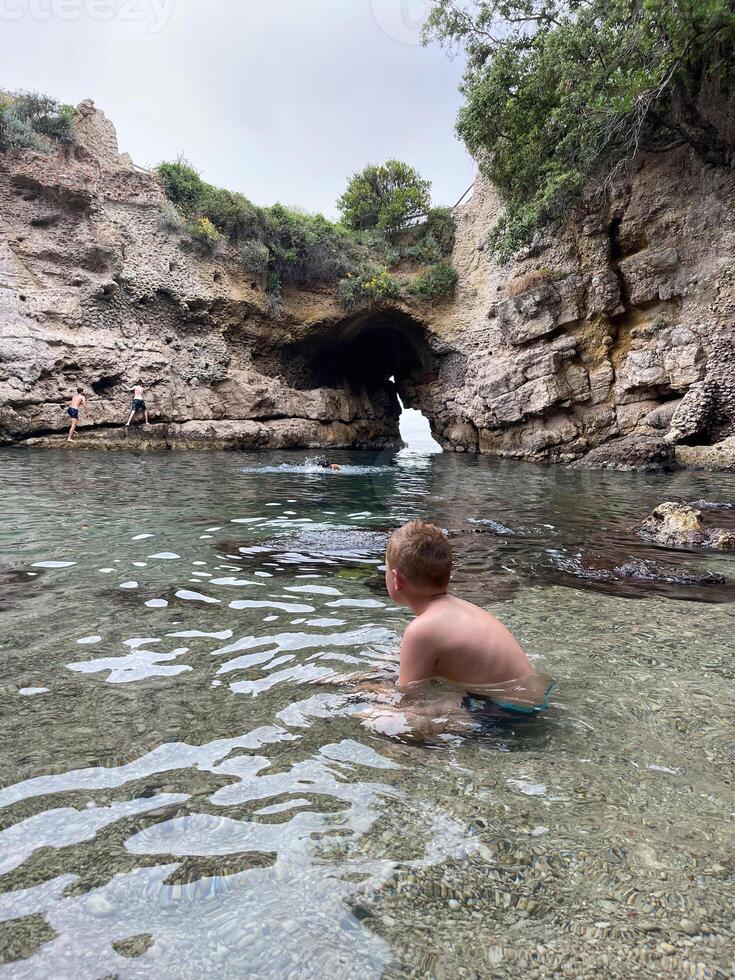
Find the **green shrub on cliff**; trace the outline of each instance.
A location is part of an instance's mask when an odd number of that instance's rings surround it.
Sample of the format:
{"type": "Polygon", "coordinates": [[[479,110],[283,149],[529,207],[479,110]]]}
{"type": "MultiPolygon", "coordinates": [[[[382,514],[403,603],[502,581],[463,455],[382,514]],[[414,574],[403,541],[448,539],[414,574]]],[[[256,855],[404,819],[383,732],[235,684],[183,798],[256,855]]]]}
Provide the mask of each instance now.
{"type": "Polygon", "coordinates": [[[310,215],[277,204],[264,210],[265,218],[264,238],[271,255],[270,266],[280,274],[284,282],[303,284],[315,282],[335,282],[354,268],[358,257],[357,243],[346,230],[327,220],[322,214],[310,215]]]}
{"type": "MultiPolygon", "coordinates": [[[[267,273],[269,301],[276,311],[281,308],[283,286],[340,282],[339,296],[348,307],[378,299],[398,298],[400,287],[386,269],[396,265],[405,257],[427,264],[438,262],[451,251],[454,238],[454,222],[448,209],[428,209],[425,221],[405,229],[394,239],[388,225],[361,231],[327,220],[322,214],[311,214],[279,204],[268,207],[256,206],[241,194],[217,188],[203,180],[198,172],[183,157],[175,161],[162,163],[156,170],[168,199],[186,219],[191,234],[201,245],[213,250],[224,240],[239,246],[243,267],[252,274],[267,273]]],[[[390,213],[395,216],[397,207],[395,198],[390,213]]]]}
{"type": "Polygon", "coordinates": [[[277,274],[283,283],[306,284],[319,281],[336,281],[355,266],[360,245],[346,229],[329,221],[320,214],[312,215],[276,204],[269,208],[254,205],[244,195],[216,187],[204,181],[196,170],[184,158],[175,161],[163,163],[156,170],[165,192],[174,205],[193,222],[205,218],[222,237],[235,244],[243,243],[243,263],[249,271],[269,270],[277,274]]]}
{"type": "Polygon", "coordinates": [[[159,226],[163,231],[170,232],[182,232],[186,226],[186,222],[181,213],[169,200],[163,205],[159,219],[159,226]]]}
{"type": "Polygon", "coordinates": [[[189,231],[193,239],[204,249],[210,253],[216,251],[217,247],[221,244],[223,236],[208,218],[200,216],[189,223],[189,231]]]}
{"type": "Polygon", "coordinates": [[[60,104],[49,96],[33,92],[20,91],[11,93],[0,93],[0,152],[12,149],[37,149],[48,152],[54,144],[69,144],[74,141],[77,112],[73,106],[60,104]]]}
{"type": "Polygon", "coordinates": [[[409,291],[418,298],[432,303],[452,295],[455,289],[457,280],[457,274],[453,267],[445,262],[439,262],[421,273],[410,285],[409,291]]]}
{"type": "Polygon", "coordinates": [[[530,242],[538,226],[565,216],[591,181],[602,191],[611,179],[623,172],[638,151],[688,145],[707,163],[730,167],[735,160],[731,126],[735,80],[735,8],[730,0],[490,0],[435,0],[425,30],[425,40],[436,38],[452,47],[465,46],[467,65],[462,90],[466,100],[457,123],[458,132],[505,200],[506,211],[490,235],[490,245],[502,260],[530,242]]]}
{"type": "Polygon", "coordinates": [[[175,162],[163,162],[155,169],[164,191],[171,202],[185,215],[191,216],[199,211],[206,189],[209,185],[204,182],[198,172],[183,157],[179,157],[175,162]]]}
{"type": "Polygon", "coordinates": [[[431,206],[429,181],[423,179],[415,169],[402,161],[391,159],[380,165],[369,165],[352,177],[345,191],[336,203],[346,225],[355,230],[378,229],[393,237],[412,221],[428,212],[431,206]]]}
{"type": "Polygon", "coordinates": [[[401,284],[384,268],[368,265],[356,273],[350,273],[338,283],[338,297],[342,305],[347,309],[354,309],[375,301],[399,299],[401,295],[401,284]]]}
{"type": "Polygon", "coordinates": [[[250,272],[257,274],[262,273],[267,268],[270,257],[269,249],[261,242],[252,238],[244,244],[242,251],[242,259],[246,269],[250,272]]]}

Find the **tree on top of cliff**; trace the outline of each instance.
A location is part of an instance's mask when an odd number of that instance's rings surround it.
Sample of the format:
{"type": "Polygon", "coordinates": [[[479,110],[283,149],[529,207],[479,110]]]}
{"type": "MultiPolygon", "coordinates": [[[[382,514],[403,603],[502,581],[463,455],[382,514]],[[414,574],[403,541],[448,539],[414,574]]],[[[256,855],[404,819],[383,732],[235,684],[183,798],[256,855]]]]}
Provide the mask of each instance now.
{"type": "Polygon", "coordinates": [[[414,168],[398,160],[392,159],[381,165],[369,165],[351,178],[343,195],[339,198],[337,205],[347,226],[357,231],[377,229],[394,236],[416,218],[426,215],[431,207],[430,182],[422,178],[414,168]]]}
{"type": "Polygon", "coordinates": [[[61,104],[49,96],[33,92],[19,91],[10,93],[0,92],[0,152],[15,149],[36,149],[46,152],[50,150],[53,143],[67,144],[73,142],[75,137],[74,123],[78,112],[73,106],[61,104]]]}
{"type": "Polygon", "coordinates": [[[451,47],[464,46],[468,58],[462,90],[466,100],[458,118],[457,131],[505,200],[506,213],[491,232],[490,243],[499,259],[506,260],[520,247],[530,243],[537,228],[564,215],[591,181],[603,190],[643,150],[657,151],[687,144],[708,164],[731,166],[735,160],[732,126],[735,67],[735,9],[729,0],[441,0],[435,0],[424,33],[424,41],[434,38],[451,47]]]}

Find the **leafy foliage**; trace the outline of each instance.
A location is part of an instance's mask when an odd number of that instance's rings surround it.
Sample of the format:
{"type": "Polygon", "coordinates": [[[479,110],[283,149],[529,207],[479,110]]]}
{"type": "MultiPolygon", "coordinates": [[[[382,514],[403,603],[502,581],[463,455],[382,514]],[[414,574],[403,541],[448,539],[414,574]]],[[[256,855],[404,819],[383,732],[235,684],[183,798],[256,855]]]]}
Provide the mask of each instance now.
{"type": "Polygon", "coordinates": [[[531,241],[536,228],[565,214],[592,179],[601,187],[623,171],[640,149],[658,150],[688,143],[706,162],[730,166],[735,159],[734,147],[706,104],[717,94],[721,105],[732,104],[735,76],[735,6],[728,0],[467,0],[435,0],[425,30],[425,40],[436,38],[449,46],[464,45],[468,58],[463,90],[466,100],[458,119],[458,132],[505,200],[506,213],[491,233],[490,244],[501,260],[531,241]]]}
{"type": "Polygon", "coordinates": [[[255,274],[261,273],[266,270],[270,257],[269,249],[261,242],[255,239],[250,239],[244,245],[242,251],[242,256],[243,262],[247,270],[255,274]]]}
{"type": "MultiPolygon", "coordinates": [[[[285,284],[338,283],[338,296],[345,307],[353,308],[376,301],[398,299],[403,287],[387,270],[406,257],[425,263],[439,263],[453,249],[454,223],[449,209],[428,207],[424,199],[420,205],[428,212],[425,221],[404,230],[394,240],[387,226],[358,231],[343,224],[334,224],[320,214],[313,215],[277,204],[269,208],[256,206],[241,194],[217,188],[207,183],[184,158],[175,161],[162,163],[156,171],[175,212],[186,217],[187,227],[197,242],[212,251],[225,239],[239,246],[243,266],[251,273],[265,276],[269,309],[273,316],[280,316],[283,308],[283,288],[285,284]]],[[[162,226],[178,231],[180,227],[166,210],[161,219],[162,226]]],[[[439,287],[426,281],[422,297],[431,299],[439,287]]],[[[397,214],[394,200],[390,214],[397,214]]]]}
{"type": "Polygon", "coordinates": [[[427,213],[431,205],[430,196],[430,182],[421,178],[415,169],[400,161],[392,159],[381,165],[369,165],[351,178],[347,188],[337,203],[345,223],[355,230],[378,229],[393,237],[411,221],[427,213]]]}
{"type": "Polygon", "coordinates": [[[270,271],[267,276],[266,284],[267,302],[268,312],[274,317],[279,318],[283,312],[283,306],[282,283],[279,273],[275,271],[270,271]]]}
{"type": "Polygon", "coordinates": [[[433,303],[453,294],[457,283],[457,274],[453,267],[445,262],[440,262],[423,271],[413,282],[410,287],[410,291],[420,299],[433,303]]]}
{"type": "Polygon", "coordinates": [[[347,309],[353,309],[374,301],[397,299],[401,296],[401,285],[385,268],[369,265],[356,275],[350,274],[338,283],[338,297],[343,306],[347,309]]]}
{"type": "Polygon", "coordinates": [[[166,201],[163,207],[159,219],[159,227],[163,230],[169,232],[180,232],[186,227],[186,223],[180,211],[170,201],[166,201]]]}
{"type": "Polygon", "coordinates": [[[51,97],[39,93],[24,91],[11,93],[0,93],[0,153],[12,149],[36,149],[48,152],[54,144],[71,144],[75,137],[75,123],[77,112],[73,106],[60,104],[51,97]]]}
{"type": "Polygon", "coordinates": [[[176,161],[163,163],[156,170],[168,198],[190,219],[206,219],[223,237],[236,244],[243,243],[243,262],[250,272],[272,270],[282,282],[302,284],[318,281],[336,281],[354,266],[357,258],[358,244],[345,228],[328,221],[322,214],[312,215],[287,208],[279,204],[266,208],[255,205],[242,194],[215,187],[202,180],[198,172],[182,157],[176,161]]]}
{"type": "Polygon", "coordinates": [[[189,230],[192,236],[202,247],[211,252],[215,251],[221,242],[223,237],[219,231],[208,218],[200,216],[192,221],[189,226],[189,230]]]}

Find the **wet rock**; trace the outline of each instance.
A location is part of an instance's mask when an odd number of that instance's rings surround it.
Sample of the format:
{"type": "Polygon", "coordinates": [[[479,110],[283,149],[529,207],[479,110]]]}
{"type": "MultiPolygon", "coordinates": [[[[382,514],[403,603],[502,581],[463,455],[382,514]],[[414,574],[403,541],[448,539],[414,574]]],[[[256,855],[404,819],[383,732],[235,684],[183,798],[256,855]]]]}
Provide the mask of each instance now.
{"type": "Polygon", "coordinates": [[[667,547],[683,547],[706,548],[718,550],[735,550],[735,532],[721,528],[705,528],[700,510],[686,504],[671,502],[665,502],[654,509],[651,515],[633,529],[642,538],[667,547]]]}
{"type": "Polygon", "coordinates": [[[704,510],[735,510],[735,503],[731,503],[716,501],[709,501],[701,498],[700,500],[692,501],[690,506],[704,510]]]}
{"type": "Polygon", "coordinates": [[[34,569],[32,574],[22,569],[6,568],[0,568],[0,611],[9,609],[19,601],[38,594],[38,584],[43,573],[43,569],[34,569]]]}
{"type": "Polygon", "coordinates": [[[669,563],[636,557],[629,557],[613,565],[614,559],[590,558],[580,556],[556,555],[553,561],[558,576],[548,575],[549,579],[563,585],[569,585],[571,579],[584,586],[601,592],[631,598],[643,598],[656,594],[663,595],[668,598],[712,602],[735,602],[735,584],[722,575],[706,570],[686,568],[669,563]],[[559,579],[559,572],[566,578],[559,579]]]}
{"type": "Polygon", "coordinates": [[[136,958],[141,956],[151,948],[154,942],[153,936],[149,933],[144,933],[121,940],[117,940],[112,943],[113,949],[120,955],[127,958],[136,958]]]}
{"type": "Polygon", "coordinates": [[[652,566],[641,560],[634,559],[615,568],[613,573],[622,577],[646,581],[662,582],[671,584],[690,585],[724,584],[728,579],[721,575],[707,571],[698,572],[676,567],[669,568],[652,566]]]}
{"type": "Polygon", "coordinates": [[[42,914],[31,914],[20,918],[0,923],[0,964],[7,964],[28,959],[43,945],[56,938],[58,934],[48,923],[42,914]]]}
{"type": "Polygon", "coordinates": [[[627,436],[607,443],[592,450],[573,464],[573,468],[581,469],[656,472],[666,472],[676,468],[675,448],[659,437],[643,436],[627,436]]]}

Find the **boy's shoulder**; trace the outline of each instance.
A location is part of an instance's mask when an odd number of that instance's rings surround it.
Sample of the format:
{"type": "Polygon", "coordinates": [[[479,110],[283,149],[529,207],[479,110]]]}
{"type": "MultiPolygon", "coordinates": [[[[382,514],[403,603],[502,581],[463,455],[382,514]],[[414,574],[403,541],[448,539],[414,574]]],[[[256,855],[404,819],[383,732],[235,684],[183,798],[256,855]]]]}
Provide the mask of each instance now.
{"type": "Polygon", "coordinates": [[[445,629],[451,629],[457,607],[454,598],[448,595],[447,600],[440,605],[432,605],[413,620],[406,629],[404,635],[413,641],[428,642],[439,637],[445,629]]]}

